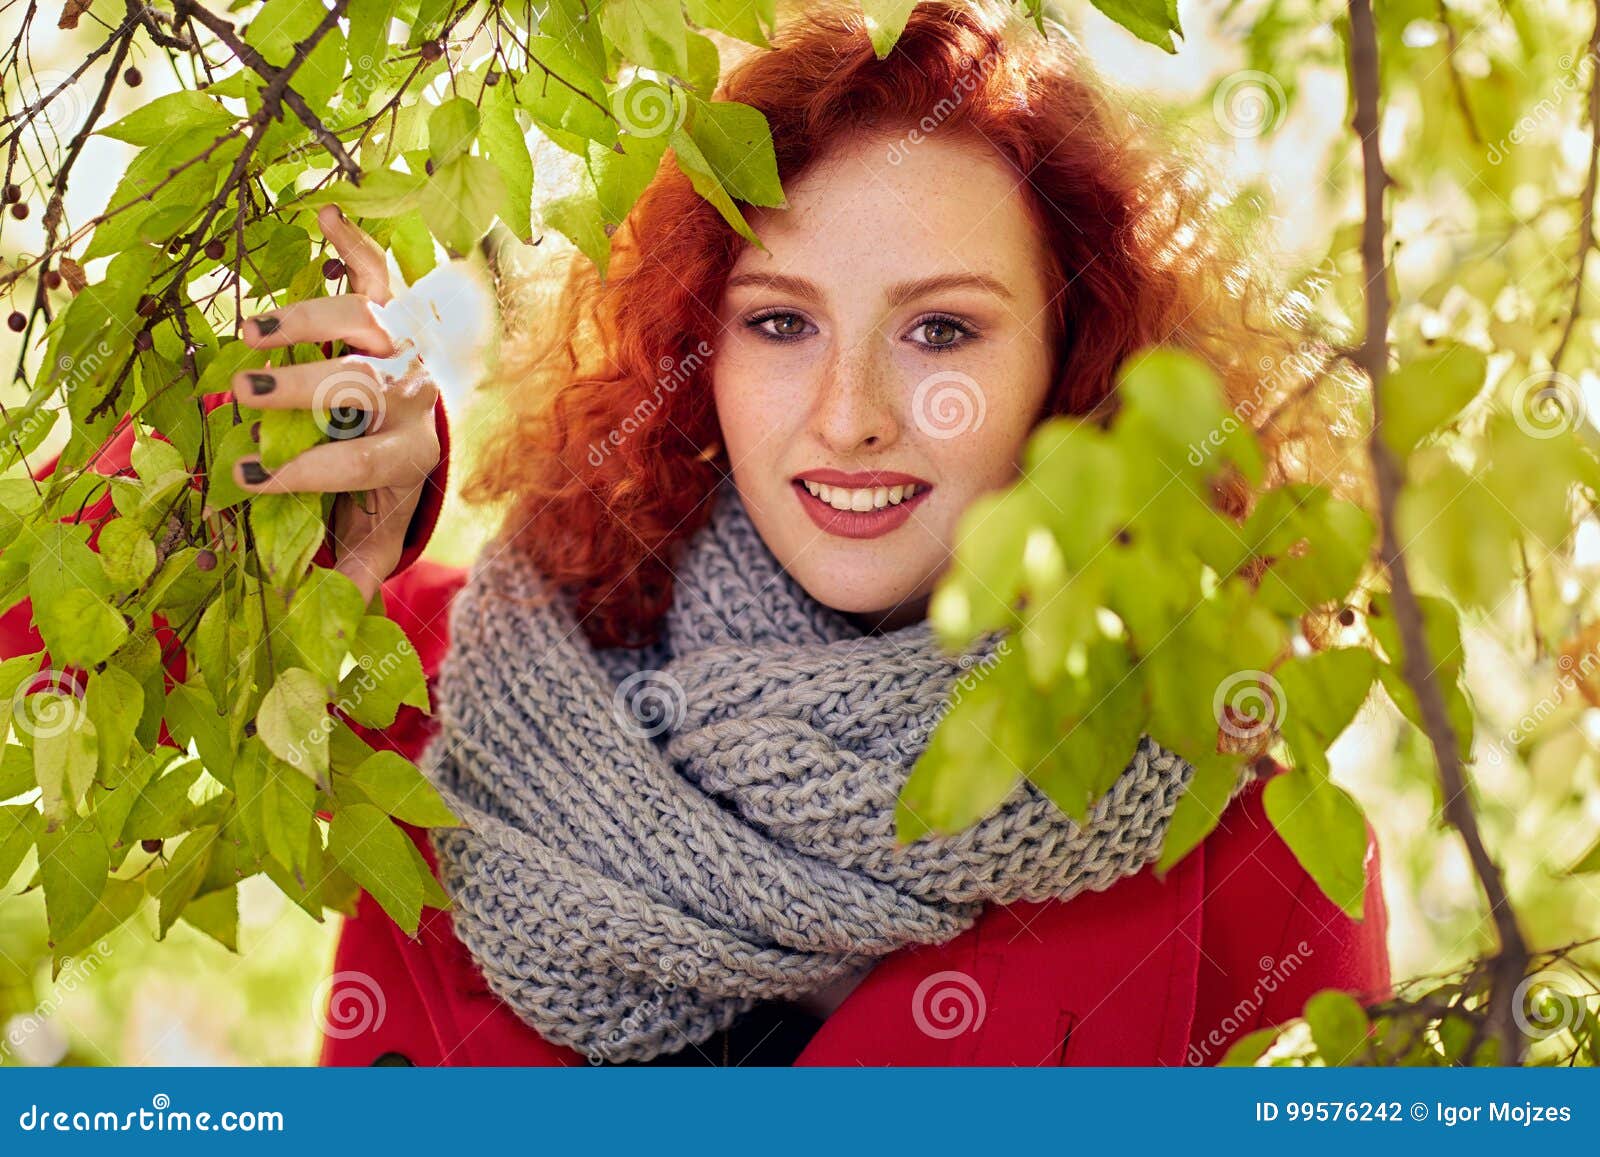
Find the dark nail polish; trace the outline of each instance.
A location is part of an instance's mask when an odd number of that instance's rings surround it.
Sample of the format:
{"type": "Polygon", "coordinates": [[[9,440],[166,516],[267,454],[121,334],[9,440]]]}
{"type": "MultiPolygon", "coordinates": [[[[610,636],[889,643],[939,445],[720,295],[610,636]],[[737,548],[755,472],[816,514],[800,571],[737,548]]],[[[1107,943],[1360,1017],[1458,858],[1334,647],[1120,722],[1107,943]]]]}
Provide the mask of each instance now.
{"type": "Polygon", "coordinates": [[[252,319],[261,335],[270,335],[278,331],[281,323],[278,318],[267,316],[259,316],[252,319]]]}
{"type": "Polygon", "coordinates": [[[276,383],[274,376],[270,374],[258,373],[250,373],[247,379],[253,393],[258,396],[270,393],[275,389],[276,383]]]}
{"type": "Polygon", "coordinates": [[[242,464],[242,471],[245,481],[251,484],[259,484],[267,480],[269,474],[258,461],[248,461],[242,464]]]}
{"type": "Polygon", "coordinates": [[[260,421],[254,421],[250,424],[249,431],[249,437],[252,442],[260,442],[260,421]]]}

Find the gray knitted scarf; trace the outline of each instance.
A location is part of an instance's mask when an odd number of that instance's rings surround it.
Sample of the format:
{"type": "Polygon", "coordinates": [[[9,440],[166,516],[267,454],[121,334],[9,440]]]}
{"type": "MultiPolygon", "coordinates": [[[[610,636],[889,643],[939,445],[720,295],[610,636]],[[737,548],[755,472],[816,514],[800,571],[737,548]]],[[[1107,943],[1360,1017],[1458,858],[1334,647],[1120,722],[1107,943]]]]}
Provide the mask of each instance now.
{"type": "Polygon", "coordinates": [[[793,998],[830,985],[902,946],[945,942],[973,924],[984,904],[1066,897],[1107,887],[1153,860],[1193,767],[1146,738],[1082,829],[1034,788],[1022,784],[996,813],[960,834],[896,846],[896,797],[963,672],[995,653],[998,635],[959,657],[942,651],[927,622],[870,635],[808,596],[772,557],[729,483],[675,571],[673,600],[658,641],[643,649],[593,647],[521,553],[490,542],[451,608],[452,642],[437,685],[439,731],[420,762],[465,823],[432,834],[456,929],[494,991],[543,1036],[599,1061],[643,1060],[705,1041],[761,1000],[793,998]]]}

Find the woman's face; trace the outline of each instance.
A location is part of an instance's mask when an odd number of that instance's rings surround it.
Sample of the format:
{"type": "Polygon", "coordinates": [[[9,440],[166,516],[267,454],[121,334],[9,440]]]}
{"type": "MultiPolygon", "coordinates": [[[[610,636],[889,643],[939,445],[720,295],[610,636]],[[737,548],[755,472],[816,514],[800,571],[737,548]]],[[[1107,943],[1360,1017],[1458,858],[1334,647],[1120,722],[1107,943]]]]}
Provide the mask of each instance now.
{"type": "Polygon", "coordinates": [[[1020,452],[1049,389],[1052,364],[1045,252],[1014,173],[982,145],[934,137],[893,149],[894,137],[859,137],[827,154],[787,186],[789,209],[749,211],[748,219],[768,249],[745,248],[732,270],[720,311],[722,334],[711,358],[715,403],[736,486],[754,523],[779,562],[819,602],[888,629],[925,616],[928,596],[951,556],[957,519],[973,499],[1016,478],[1020,452]]]}

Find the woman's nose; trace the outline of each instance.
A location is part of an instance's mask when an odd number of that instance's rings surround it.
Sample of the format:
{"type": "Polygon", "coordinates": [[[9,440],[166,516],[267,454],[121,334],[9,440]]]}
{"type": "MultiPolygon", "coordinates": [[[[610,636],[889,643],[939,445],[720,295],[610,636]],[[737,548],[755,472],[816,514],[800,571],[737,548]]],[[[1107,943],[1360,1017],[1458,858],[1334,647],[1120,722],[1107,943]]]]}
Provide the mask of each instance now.
{"type": "Polygon", "coordinates": [[[893,443],[898,437],[901,427],[900,400],[886,356],[873,338],[867,338],[851,349],[843,350],[825,366],[813,405],[812,422],[814,432],[831,451],[844,456],[863,448],[879,450],[893,443]]]}

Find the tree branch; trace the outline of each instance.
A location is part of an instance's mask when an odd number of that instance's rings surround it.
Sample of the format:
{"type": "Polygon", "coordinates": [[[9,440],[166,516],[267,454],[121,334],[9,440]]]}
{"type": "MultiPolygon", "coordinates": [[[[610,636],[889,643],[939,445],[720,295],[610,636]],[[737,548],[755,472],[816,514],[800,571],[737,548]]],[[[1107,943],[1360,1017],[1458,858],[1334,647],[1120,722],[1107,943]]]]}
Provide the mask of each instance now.
{"type": "Polygon", "coordinates": [[[1387,369],[1390,304],[1386,250],[1385,192],[1390,180],[1383,167],[1379,141],[1380,76],[1377,37],[1370,0],[1349,0],[1351,73],[1355,98],[1354,129],[1362,145],[1364,212],[1361,247],[1365,277],[1366,332],[1356,358],[1371,380],[1373,417],[1368,441],[1377,484],[1381,527],[1380,554],[1392,581],[1394,611],[1403,649],[1402,671],[1418,702],[1425,731],[1433,747],[1441,781],[1444,817],[1460,832],[1499,933],[1499,948],[1493,960],[1488,1032],[1500,1042],[1499,1064],[1517,1064],[1523,1057],[1525,1040],[1516,1022],[1514,999],[1527,967],[1528,952],[1497,866],[1485,847],[1470,801],[1458,736],[1450,719],[1425,634],[1422,610],[1410,578],[1395,524],[1404,469],[1383,438],[1382,386],[1387,369]]]}

